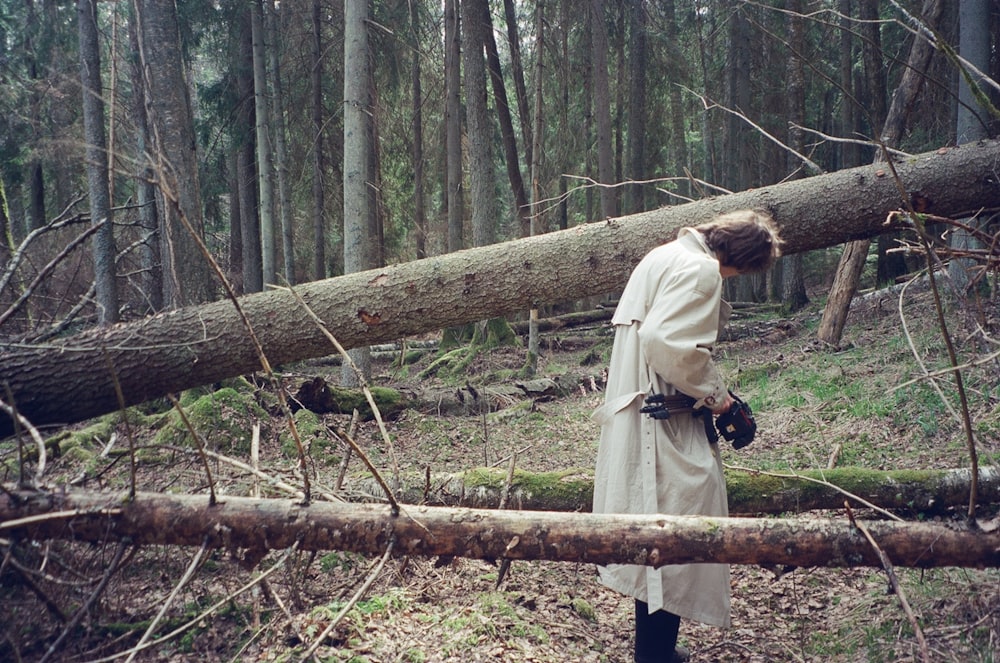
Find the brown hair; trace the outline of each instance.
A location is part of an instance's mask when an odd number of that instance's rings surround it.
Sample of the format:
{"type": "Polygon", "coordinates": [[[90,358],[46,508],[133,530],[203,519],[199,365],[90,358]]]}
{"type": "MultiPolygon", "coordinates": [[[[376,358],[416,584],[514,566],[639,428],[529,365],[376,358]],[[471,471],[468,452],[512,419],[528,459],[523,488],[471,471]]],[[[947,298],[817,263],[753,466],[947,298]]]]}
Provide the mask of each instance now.
{"type": "Polygon", "coordinates": [[[710,221],[694,228],[704,235],[707,245],[716,253],[722,265],[732,267],[743,273],[753,273],[766,271],[781,254],[781,241],[777,227],[769,213],[758,210],[740,210],[721,215],[710,221]]]}

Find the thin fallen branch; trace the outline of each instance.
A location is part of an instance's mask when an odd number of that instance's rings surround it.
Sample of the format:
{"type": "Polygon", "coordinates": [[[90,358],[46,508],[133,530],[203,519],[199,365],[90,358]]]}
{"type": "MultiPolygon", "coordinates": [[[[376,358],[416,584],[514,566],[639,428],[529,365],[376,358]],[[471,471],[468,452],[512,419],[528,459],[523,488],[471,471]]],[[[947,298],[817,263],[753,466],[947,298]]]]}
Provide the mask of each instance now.
{"type": "Polygon", "coordinates": [[[304,661],[315,657],[315,653],[332,631],[365,594],[383,569],[393,550],[394,541],[390,541],[387,546],[383,555],[362,584],[351,598],[306,651],[302,659],[304,661]]]}
{"type": "Polygon", "coordinates": [[[139,651],[138,647],[142,647],[152,636],[157,627],[183,587],[185,587],[196,571],[200,566],[205,553],[209,550],[207,538],[191,561],[182,577],[177,583],[146,630],[138,643],[126,659],[126,663],[131,663],[139,651]]]}
{"type": "Polygon", "coordinates": [[[856,520],[849,504],[845,503],[850,522],[861,532],[877,554],[889,580],[891,588],[899,599],[904,612],[909,620],[916,636],[924,662],[929,663],[930,659],[924,634],[910,606],[905,593],[900,584],[892,563],[888,556],[878,544],[866,526],[861,522],[856,520]]]}
{"type": "Polygon", "coordinates": [[[80,607],[66,625],[57,639],[51,644],[39,663],[45,663],[53,657],[66,639],[76,628],[85,615],[89,613],[91,607],[104,591],[111,578],[119,570],[125,552],[129,547],[127,543],[121,541],[117,547],[113,558],[101,580],[85,602],[80,607]]]}
{"type": "Polygon", "coordinates": [[[46,453],[45,442],[40,433],[31,423],[28,419],[20,415],[13,406],[9,405],[0,399],[0,410],[4,411],[9,416],[14,419],[24,428],[35,443],[38,449],[38,461],[36,465],[35,478],[36,483],[40,483],[46,467],[46,453]]]}
{"type": "Polygon", "coordinates": [[[122,652],[115,653],[110,656],[94,660],[88,663],[107,663],[132,654],[132,652],[140,652],[155,646],[160,645],[182,634],[197,625],[223,607],[230,604],[235,598],[261,583],[281,567],[297,546],[293,545],[275,564],[262,574],[239,588],[234,592],[220,600],[189,621],[152,642],[148,642],[141,646],[136,646],[122,652]]]}
{"type": "MultiPolygon", "coordinates": [[[[343,360],[349,364],[356,375],[363,392],[379,428],[382,438],[386,445],[392,463],[394,482],[398,487],[400,470],[394,446],[386,428],[380,411],[370,390],[363,372],[358,368],[342,345],[329,330],[323,321],[308,305],[302,297],[300,293],[293,288],[286,288],[294,297],[296,301],[316,324],[321,333],[326,337],[337,350],[343,360]]],[[[363,459],[385,491],[387,499],[393,507],[394,511],[398,513],[399,508],[392,490],[379,474],[375,468],[352,439],[337,432],[339,437],[350,444],[363,459]]]]}

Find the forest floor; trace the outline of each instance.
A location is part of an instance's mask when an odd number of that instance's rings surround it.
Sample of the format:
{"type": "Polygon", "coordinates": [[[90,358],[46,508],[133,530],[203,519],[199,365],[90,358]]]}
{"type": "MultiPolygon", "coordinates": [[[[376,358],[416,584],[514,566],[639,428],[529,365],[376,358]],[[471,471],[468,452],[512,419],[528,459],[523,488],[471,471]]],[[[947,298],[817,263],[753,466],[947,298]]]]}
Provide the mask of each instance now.
{"type": "MultiPolygon", "coordinates": [[[[631,662],[632,602],[599,584],[592,564],[515,561],[497,589],[498,566],[479,560],[390,559],[358,602],[349,602],[379,558],[337,551],[316,554],[276,550],[254,565],[229,552],[160,547],[126,551],[125,561],[76,627],[66,625],[94,591],[116,553],[116,547],[52,542],[0,542],[0,661],[39,660],[50,646],[55,661],[125,660],[162,606],[168,605],[153,646],[135,655],[137,661],[298,661],[344,607],[348,613],[318,646],[317,660],[361,663],[490,661],[631,662]],[[275,573],[245,592],[240,589],[272,567],[275,573]]],[[[789,318],[760,312],[737,316],[716,352],[735,389],[753,406],[760,427],[756,442],[739,452],[724,446],[725,464],[768,471],[850,466],[884,469],[969,467],[969,455],[962,428],[927,381],[913,381],[924,370],[941,369],[947,359],[929,295],[914,288],[899,306],[899,291],[857,301],[839,349],[815,342],[818,304],[789,318]]],[[[733,627],[727,631],[683,621],[680,639],[698,661],[924,661],[917,634],[882,569],[801,568],[782,573],[757,567],[732,567],[733,627]]],[[[490,465],[536,471],[593,467],[599,431],[589,415],[602,401],[601,385],[612,338],[606,324],[544,334],[539,375],[580,375],[579,388],[566,397],[514,404],[496,413],[447,416],[408,410],[387,422],[390,450],[373,422],[362,423],[353,435],[376,466],[387,470],[394,455],[402,472],[455,472],[490,465]]],[[[1000,568],[911,570],[895,569],[926,645],[927,660],[989,663],[1000,660],[1000,568]]],[[[136,485],[143,491],[206,493],[206,475],[193,455],[169,451],[162,415],[125,427],[117,415],[76,427],[85,439],[52,462],[45,477],[52,488],[73,481],[88,489],[121,489],[129,482],[128,458],[114,451],[137,447],[136,485]]],[[[262,473],[296,485],[296,463],[281,418],[227,401],[214,409],[218,420],[204,436],[215,453],[247,463],[251,425],[262,424],[260,467],[262,473]]],[[[458,377],[418,377],[434,356],[433,352],[404,367],[376,360],[374,382],[385,387],[513,383],[526,355],[520,347],[481,353],[458,377]]],[[[964,371],[982,467],[1000,462],[1000,372],[995,359],[964,371]]],[[[309,443],[314,492],[333,491],[345,449],[322,426],[309,443]]],[[[213,480],[221,494],[250,495],[256,489],[250,473],[219,459],[212,464],[213,480]]],[[[963,362],[995,351],[958,312],[948,318],[963,362]]],[[[340,369],[327,360],[281,367],[290,388],[317,374],[335,382],[340,369]]],[[[16,480],[16,448],[0,441],[7,482],[16,480]]],[[[995,302],[977,321],[996,340],[998,319],[995,302]]],[[[356,457],[348,466],[345,489],[367,474],[356,457]]],[[[322,424],[347,430],[350,416],[324,414],[322,424]]],[[[995,506],[982,507],[984,527],[997,527],[995,506]]],[[[952,380],[938,382],[951,403],[958,404],[952,380]]],[[[263,402],[262,388],[248,391],[248,400],[263,402]]],[[[961,519],[961,509],[932,517],[961,519]]]]}

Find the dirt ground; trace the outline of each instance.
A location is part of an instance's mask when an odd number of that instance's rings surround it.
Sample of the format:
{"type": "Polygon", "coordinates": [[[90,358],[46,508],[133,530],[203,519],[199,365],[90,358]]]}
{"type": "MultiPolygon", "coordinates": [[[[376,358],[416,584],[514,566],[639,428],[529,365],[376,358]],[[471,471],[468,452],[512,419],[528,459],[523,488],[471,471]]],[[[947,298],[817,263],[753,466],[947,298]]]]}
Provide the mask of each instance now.
{"type": "MultiPolygon", "coordinates": [[[[378,558],[337,551],[316,554],[276,550],[255,564],[242,561],[238,551],[122,547],[0,539],[0,660],[13,661],[53,661],[125,660],[165,605],[152,645],[133,655],[136,661],[298,661],[314,643],[317,660],[361,663],[507,661],[631,662],[632,602],[598,584],[594,565],[515,561],[498,587],[499,566],[481,560],[392,558],[380,567],[378,558]],[[369,575],[375,578],[357,600],[352,599],[369,575]],[[330,623],[345,608],[347,612],[327,634],[330,623]]],[[[892,297],[860,305],[852,314],[842,349],[818,348],[811,338],[819,312],[814,309],[784,320],[767,313],[736,318],[730,340],[719,345],[720,359],[744,397],[754,404],[761,432],[753,445],[741,451],[723,450],[726,464],[768,470],[851,465],[880,468],[963,467],[968,463],[960,428],[918,387],[889,391],[913,376],[913,346],[925,360],[941,358],[927,296],[910,301],[905,334],[892,297]]],[[[740,566],[732,568],[733,628],[724,630],[683,622],[680,639],[698,661],[921,661],[992,662],[1000,659],[1000,569],[895,570],[920,632],[916,632],[882,569],[768,569],[740,566]]],[[[544,336],[542,374],[579,374],[579,387],[566,397],[508,404],[501,412],[447,417],[411,410],[386,423],[393,449],[389,449],[374,422],[363,422],[354,434],[376,467],[388,468],[394,455],[402,471],[456,472],[486,465],[506,466],[514,455],[517,468],[536,471],[592,466],[599,431],[588,415],[601,401],[602,372],[609,346],[607,328],[599,324],[544,336]]],[[[126,427],[116,420],[53,462],[46,477],[52,487],[74,482],[89,489],[121,489],[128,479],[128,439],[137,448],[137,484],[141,490],[205,493],[206,479],[199,461],[164,442],[162,424],[126,427]]],[[[280,417],[228,405],[217,412],[224,419],[207,438],[217,454],[212,477],[220,494],[251,495],[256,488],[251,474],[221,458],[245,461],[252,424],[262,423],[261,473],[294,485],[300,481],[280,417]]],[[[401,368],[377,359],[375,383],[384,386],[509,383],[525,359],[523,348],[503,348],[479,355],[460,378],[417,377],[433,355],[401,368]]],[[[980,465],[997,464],[1000,411],[995,361],[968,375],[980,439],[980,465]]],[[[325,415],[309,446],[314,492],[334,491],[345,447],[323,427],[349,428],[350,416],[325,415]]],[[[281,369],[291,387],[311,376],[340,373],[330,362],[308,362],[281,369]]],[[[4,441],[5,483],[16,479],[16,449],[4,441]]],[[[356,457],[347,466],[345,489],[368,475],[356,457]]],[[[995,513],[989,506],[981,511],[985,527],[996,527],[995,513]]],[[[287,498],[280,490],[265,488],[265,496],[287,498]]],[[[250,399],[267,406],[267,399],[252,391],[250,399]]],[[[960,514],[932,515],[946,521],[960,514]]]]}

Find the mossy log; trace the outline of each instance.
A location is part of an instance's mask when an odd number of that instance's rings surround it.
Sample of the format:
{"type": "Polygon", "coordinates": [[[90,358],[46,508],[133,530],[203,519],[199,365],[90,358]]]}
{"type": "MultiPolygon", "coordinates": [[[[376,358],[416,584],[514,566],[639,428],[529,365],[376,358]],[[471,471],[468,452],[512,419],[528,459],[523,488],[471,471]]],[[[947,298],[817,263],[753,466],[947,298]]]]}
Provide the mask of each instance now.
{"type": "Polygon", "coordinates": [[[882,566],[881,551],[895,566],[928,568],[942,566],[983,568],[1000,566],[1000,531],[984,532],[969,527],[920,522],[875,521],[863,523],[880,548],[876,551],[849,519],[725,518],[510,511],[403,505],[397,514],[389,505],[315,502],[307,506],[298,501],[228,496],[212,505],[207,495],[137,494],[64,491],[45,492],[20,490],[10,486],[0,498],[0,536],[36,541],[55,538],[96,543],[127,540],[134,545],[212,546],[251,551],[255,555],[296,545],[303,550],[339,550],[378,555],[391,544],[393,554],[594,563],[629,563],[656,566],[683,563],[716,563],[836,567],[882,566]]]}
{"type": "MultiPolygon", "coordinates": [[[[794,476],[788,473],[756,473],[729,469],[726,473],[730,512],[734,514],[774,514],[839,509],[847,502],[855,508],[865,508],[867,503],[893,512],[932,514],[967,505],[969,497],[970,471],[965,469],[880,471],[861,468],[837,468],[829,470],[805,470],[794,476]]],[[[404,476],[396,496],[400,501],[453,507],[496,508],[506,484],[507,470],[499,468],[477,468],[460,473],[404,476]]],[[[548,511],[590,511],[593,492],[593,471],[589,469],[571,469],[555,472],[514,471],[507,508],[548,511]]],[[[979,470],[979,504],[1000,504],[1000,468],[989,466],[979,470]]],[[[374,480],[363,479],[348,487],[358,495],[379,499],[383,495],[374,480]]]]}
{"type": "MultiPolygon", "coordinates": [[[[580,387],[582,376],[567,375],[515,381],[510,383],[479,387],[469,384],[453,388],[437,389],[408,388],[399,390],[379,387],[370,389],[382,418],[391,419],[402,411],[407,409],[439,416],[483,414],[503,409],[516,402],[527,400],[546,400],[567,395],[580,387]]],[[[319,414],[351,414],[356,407],[364,420],[373,419],[370,407],[362,391],[355,389],[346,389],[329,385],[319,376],[302,383],[295,395],[294,403],[319,414]]]]}

